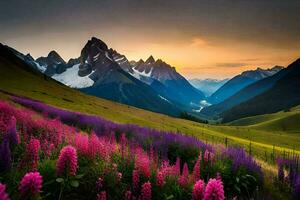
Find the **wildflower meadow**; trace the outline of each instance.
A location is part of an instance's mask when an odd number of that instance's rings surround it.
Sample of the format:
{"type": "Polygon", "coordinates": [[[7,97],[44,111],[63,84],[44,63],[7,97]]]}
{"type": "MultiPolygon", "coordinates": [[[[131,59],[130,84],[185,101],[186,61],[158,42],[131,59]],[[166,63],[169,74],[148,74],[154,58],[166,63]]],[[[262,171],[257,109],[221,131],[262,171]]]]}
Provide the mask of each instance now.
{"type": "MultiPolygon", "coordinates": [[[[207,144],[192,137],[177,133],[164,132],[128,124],[119,124],[97,117],[55,108],[36,101],[19,97],[12,97],[13,102],[0,101],[0,200],[19,199],[87,199],[104,200],[109,199],[142,200],[181,199],[185,200],[266,199],[268,195],[264,188],[265,175],[260,165],[241,148],[228,148],[222,145],[213,145],[207,144]]],[[[300,178],[298,166],[298,157],[291,161],[278,158],[278,177],[273,181],[275,186],[292,193],[294,199],[299,199],[300,193],[300,178]]]]}

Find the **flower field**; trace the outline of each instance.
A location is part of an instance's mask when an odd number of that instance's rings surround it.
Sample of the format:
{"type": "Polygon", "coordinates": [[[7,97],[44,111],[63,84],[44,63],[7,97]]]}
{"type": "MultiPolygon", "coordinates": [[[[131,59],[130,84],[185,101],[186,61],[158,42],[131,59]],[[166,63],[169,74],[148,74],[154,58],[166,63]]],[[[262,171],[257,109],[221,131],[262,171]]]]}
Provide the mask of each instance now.
{"type": "MultiPolygon", "coordinates": [[[[269,194],[264,190],[264,176],[263,171],[256,161],[242,149],[207,144],[192,137],[177,133],[162,132],[147,128],[126,124],[119,124],[94,116],[58,109],[33,100],[13,96],[13,104],[0,100],[0,200],[17,199],[92,199],[100,200],[109,199],[143,200],[170,199],[216,200],[231,199],[267,199],[269,194]]],[[[298,165],[298,157],[290,161],[278,158],[278,175],[273,185],[292,194],[296,200],[300,194],[300,179],[298,165]]]]}

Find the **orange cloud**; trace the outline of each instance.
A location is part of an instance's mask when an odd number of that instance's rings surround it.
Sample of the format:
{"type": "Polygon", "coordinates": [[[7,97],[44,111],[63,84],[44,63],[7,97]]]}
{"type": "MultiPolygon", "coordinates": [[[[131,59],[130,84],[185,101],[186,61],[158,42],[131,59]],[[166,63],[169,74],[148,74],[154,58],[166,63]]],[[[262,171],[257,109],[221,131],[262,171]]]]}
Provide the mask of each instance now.
{"type": "Polygon", "coordinates": [[[190,46],[193,47],[204,47],[208,45],[207,41],[206,41],[203,39],[199,37],[196,37],[192,39],[190,46]]]}

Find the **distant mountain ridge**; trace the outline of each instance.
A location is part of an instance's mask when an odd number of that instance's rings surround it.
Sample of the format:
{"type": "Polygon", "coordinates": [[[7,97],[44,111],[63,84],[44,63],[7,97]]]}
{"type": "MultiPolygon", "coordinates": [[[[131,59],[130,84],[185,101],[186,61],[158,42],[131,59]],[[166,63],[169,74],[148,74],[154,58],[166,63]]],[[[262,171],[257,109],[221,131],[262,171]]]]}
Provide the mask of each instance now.
{"type": "Polygon", "coordinates": [[[264,79],[252,85],[252,87],[245,88],[244,93],[249,93],[254,87],[258,88],[267,83],[269,84],[267,88],[262,92],[247,100],[223,112],[221,116],[224,122],[228,122],[237,119],[250,116],[271,113],[277,112],[283,110],[287,110],[292,107],[300,104],[300,59],[297,59],[286,68],[282,70],[276,74],[266,79],[264,79]]]}
{"type": "Polygon", "coordinates": [[[189,82],[196,88],[203,92],[207,97],[211,95],[228,81],[230,79],[220,79],[222,80],[216,79],[210,79],[212,78],[203,79],[193,78],[195,79],[190,79],[189,82]]]}
{"type": "MultiPolygon", "coordinates": [[[[233,95],[221,102],[210,106],[205,108],[201,111],[201,113],[207,116],[213,116],[218,115],[223,112],[243,102],[248,100],[272,87],[275,83],[281,76],[281,71],[282,67],[280,67],[276,66],[271,69],[266,69],[268,70],[264,71],[268,73],[262,73],[265,75],[269,75],[273,74],[273,76],[269,76],[264,78],[263,79],[261,75],[255,78],[261,78],[261,79],[250,84],[240,90],[233,95]],[[272,71],[271,73],[272,69],[276,69],[273,72],[272,71]]],[[[238,76],[238,78],[234,80],[234,84],[239,78],[238,76]]],[[[249,74],[247,71],[247,75],[249,78],[249,74]]],[[[262,70],[258,68],[259,71],[263,71],[262,70]]]]}
{"type": "Polygon", "coordinates": [[[213,104],[217,104],[227,99],[242,89],[251,84],[257,81],[273,75],[282,69],[284,67],[276,66],[270,69],[264,69],[258,68],[255,70],[251,70],[245,71],[238,75],[234,77],[228,81],[214,93],[208,98],[208,101],[213,104]]]}

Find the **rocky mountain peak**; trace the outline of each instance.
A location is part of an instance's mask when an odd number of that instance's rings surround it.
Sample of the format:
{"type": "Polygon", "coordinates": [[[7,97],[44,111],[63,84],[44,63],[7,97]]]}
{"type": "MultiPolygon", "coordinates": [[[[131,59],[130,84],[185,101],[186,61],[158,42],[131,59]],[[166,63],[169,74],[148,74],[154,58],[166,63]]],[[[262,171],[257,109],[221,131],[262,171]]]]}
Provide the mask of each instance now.
{"type": "Polygon", "coordinates": [[[153,56],[151,55],[146,61],[145,63],[147,64],[151,64],[155,62],[155,60],[153,56]]]}
{"type": "Polygon", "coordinates": [[[57,63],[65,63],[65,62],[61,57],[56,51],[52,50],[53,51],[50,51],[47,57],[48,59],[53,61],[57,63]]]}

